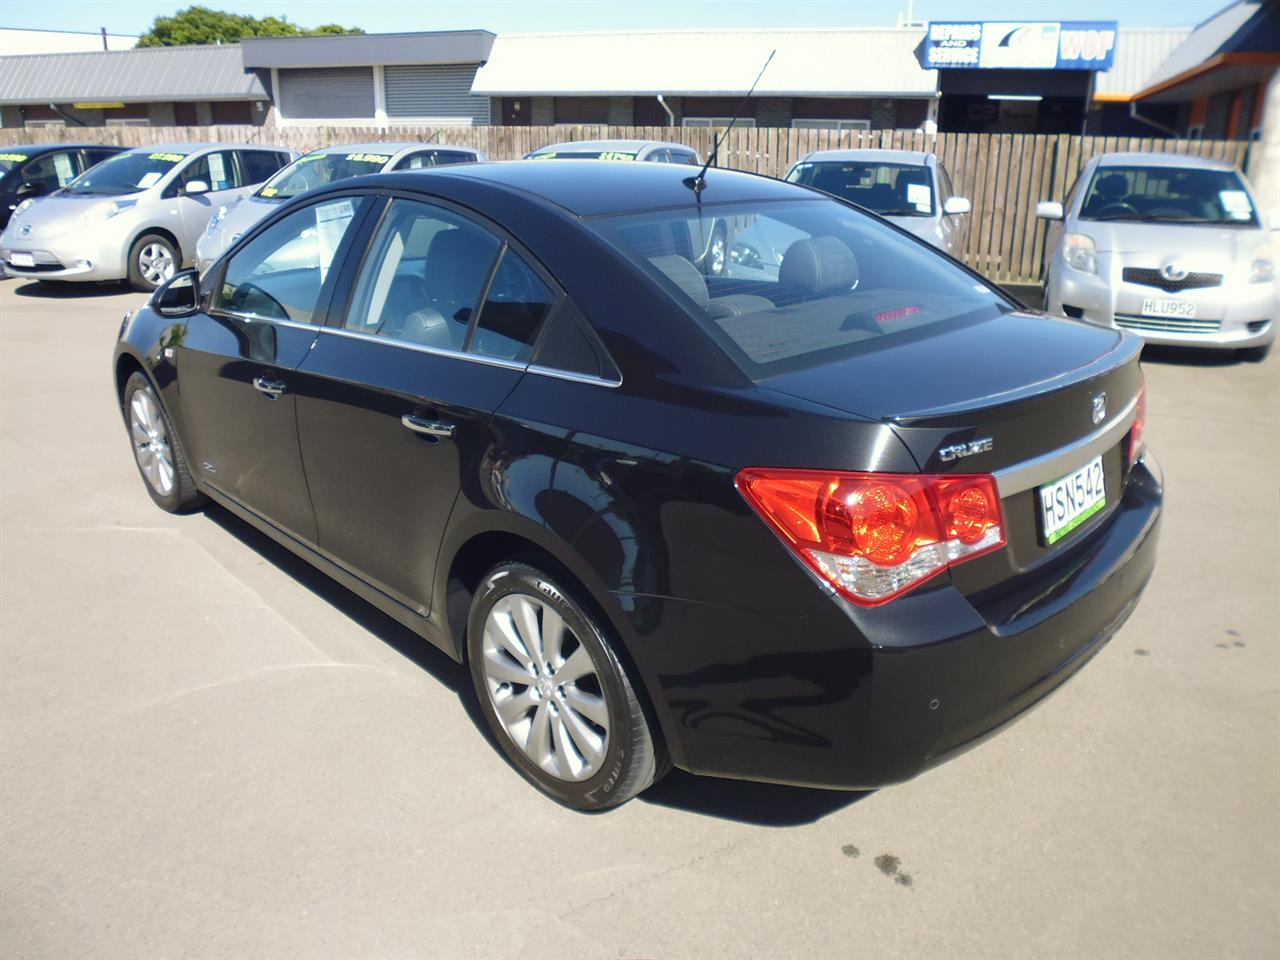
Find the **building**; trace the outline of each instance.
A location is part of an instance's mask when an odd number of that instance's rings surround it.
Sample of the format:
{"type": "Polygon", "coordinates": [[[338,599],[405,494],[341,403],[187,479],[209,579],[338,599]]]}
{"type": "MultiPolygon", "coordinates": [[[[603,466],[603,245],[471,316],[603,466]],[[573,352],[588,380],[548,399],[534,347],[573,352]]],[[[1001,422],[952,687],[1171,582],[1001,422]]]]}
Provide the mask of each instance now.
{"type": "Polygon", "coordinates": [[[272,92],[276,124],[405,123],[484,125],[490,122],[489,98],[476,95],[471,88],[477,72],[488,58],[496,36],[483,30],[422,33],[245,39],[239,47],[243,70],[251,71],[262,86],[272,92]]]}
{"type": "Polygon", "coordinates": [[[472,92],[492,98],[492,122],[507,125],[596,124],[678,126],[714,126],[726,124],[772,52],[776,51],[738,121],[744,126],[850,129],[883,128],[931,129],[936,110],[937,72],[923,67],[913,54],[924,33],[920,28],[873,28],[869,29],[717,30],[678,30],[498,36],[487,62],[477,73],[472,92]]]}
{"type": "Polygon", "coordinates": [[[1168,117],[1169,134],[1210,139],[1257,139],[1261,133],[1267,89],[1280,67],[1280,2],[1239,0],[1197,26],[1149,77],[1131,100],[1144,115],[1161,111],[1168,117]]]}
{"type": "Polygon", "coordinates": [[[238,45],[137,48],[119,51],[41,54],[0,58],[0,122],[6,127],[161,125],[261,124],[267,120],[270,104],[267,92],[256,76],[244,70],[238,45]]]}
{"type": "Polygon", "coordinates": [[[47,53],[93,52],[107,50],[125,50],[135,46],[139,37],[134,35],[115,34],[107,33],[105,29],[94,31],[74,31],[40,30],[17,28],[0,28],[0,57],[47,53]]]}

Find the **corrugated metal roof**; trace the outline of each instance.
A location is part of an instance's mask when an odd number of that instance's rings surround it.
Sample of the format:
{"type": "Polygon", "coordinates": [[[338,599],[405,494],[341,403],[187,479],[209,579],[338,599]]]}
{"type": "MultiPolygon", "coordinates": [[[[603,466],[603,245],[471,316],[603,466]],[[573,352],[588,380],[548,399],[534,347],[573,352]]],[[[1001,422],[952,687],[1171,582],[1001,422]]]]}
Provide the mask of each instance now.
{"type": "Polygon", "coordinates": [[[1095,95],[1113,96],[1132,95],[1144,87],[1147,79],[1191,33],[1191,28],[1122,28],[1118,32],[1114,65],[1110,71],[1096,73],[1095,95]]]}
{"type": "Polygon", "coordinates": [[[741,95],[747,91],[772,49],[778,52],[756,88],[756,96],[934,96],[937,89],[936,71],[922,69],[914,53],[925,32],[915,28],[648,31],[498,36],[487,62],[478,72],[471,92],[488,95],[638,95],[662,93],[676,95],[741,95]]]}
{"type": "Polygon", "coordinates": [[[1189,35],[1152,74],[1145,78],[1141,89],[1149,89],[1200,65],[1214,56],[1261,8],[1261,3],[1240,0],[1197,26],[1189,35]]]}
{"type": "Polygon", "coordinates": [[[244,72],[239,45],[193,46],[142,48],[133,50],[0,57],[0,104],[128,101],[267,100],[266,92],[255,76],[244,72]]]}

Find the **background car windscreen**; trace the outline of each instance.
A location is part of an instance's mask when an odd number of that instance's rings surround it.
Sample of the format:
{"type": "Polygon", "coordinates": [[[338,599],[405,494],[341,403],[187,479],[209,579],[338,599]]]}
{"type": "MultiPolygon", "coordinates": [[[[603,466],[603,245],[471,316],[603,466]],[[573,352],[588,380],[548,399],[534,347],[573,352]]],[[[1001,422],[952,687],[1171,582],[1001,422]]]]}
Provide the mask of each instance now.
{"type": "Polygon", "coordinates": [[[68,184],[63,191],[68,195],[120,195],[138,192],[155,185],[185,158],[185,154],[173,152],[140,150],[126,152],[104,160],[68,184]]]}
{"type": "Polygon", "coordinates": [[[28,155],[23,153],[13,152],[0,152],[0,178],[28,159],[28,155]]]}
{"type": "Polygon", "coordinates": [[[540,160],[555,159],[578,159],[634,161],[638,154],[634,151],[604,150],[556,150],[558,151],[538,152],[528,155],[526,159],[540,160]]]}
{"type": "Polygon", "coordinates": [[[927,336],[963,324],[982,322],[1014,308],[1001,293],[921,243],[843,204],[817,199],[797,202],[722,205],[594,219],[589,225],[643,268],[664,290],[690,310],[749,376],[758,379],[824,362],[851,353],[888,345],[895,338],[927,336]],[[717,275],[707,257],[708,241],[723,229],[729,238],[729,262],[717,275]]]}
{"type": "Polygon", "coordinates": [[[921,165],[848,161],[836,162],[801,162],[788,175],[788,181],[807,185],[858,204],[886,216],[931,216],[934,211],[934,196],[929,168],[921,165]]]}
{"type": "Polygon", "coordinates": [[[317,152],[303,157],[283,169],[259,190],[259,195],[264,198],[287,199],[297,196],[313,188],[344,179],[379,172],[391,160],[391,155],[368,152],[337,153],[317,152]]]}
{"type": "Polygon", "coordinates": [[[1259,222],[1256,211],[1238,175],[1233,171],[1157,166],[1107,166],[1098,168],[1091,181],[1080,213],[1082,220],[1234,224],[1255,225],[1259,222]]]}

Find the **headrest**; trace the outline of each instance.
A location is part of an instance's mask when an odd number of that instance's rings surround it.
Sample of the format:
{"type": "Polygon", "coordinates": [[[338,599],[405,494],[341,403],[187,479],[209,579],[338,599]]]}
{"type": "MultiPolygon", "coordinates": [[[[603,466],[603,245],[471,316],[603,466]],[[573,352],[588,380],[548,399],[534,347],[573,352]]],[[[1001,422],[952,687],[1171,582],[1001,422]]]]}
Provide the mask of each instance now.
{"type": "Polygon", "coordinates": [[[811,295],[832,291],[850,290],[859,277],[858,263],[852,251],[837,237],[823,236],[794,242],[788,247],[779,269],[779,283],[796,287],[811,295]]]}
{"type": "Polygon", "coordinates": [[[1098,180],[1096,191],[1099,195],[1108,199],[1114,199],[1126,195],[1128,191],[1128,182],[1124,174],[1107,174],[1098,180]]]}
{"type": "Polygon", "coordinates": [[[709,302],[709,296],[705,278],[689,260],[676,254],[648,258],[650,263],[660,271],[687,295],[692,299],[698,308],[705,311],[709,302]]]}
{"type": "Polygon", "coordinates": [[[478,286],[490,268],[496,246],[492,239],[469,229],[457,228],[441,230],[433,236],[428,248],[427,259],[429,274],[434,279],[450,276],[454,278],[452,286],[456,288],[461,285],[478,286]]]}

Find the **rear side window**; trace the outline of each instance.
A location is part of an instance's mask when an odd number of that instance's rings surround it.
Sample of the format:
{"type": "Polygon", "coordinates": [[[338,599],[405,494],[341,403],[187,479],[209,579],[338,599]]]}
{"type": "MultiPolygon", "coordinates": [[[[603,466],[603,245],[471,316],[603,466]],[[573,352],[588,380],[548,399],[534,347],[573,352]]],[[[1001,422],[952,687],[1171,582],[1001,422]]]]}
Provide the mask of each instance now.
{"type": "Polygon", "coordinates": [[[273,175],[283,164],[282,155],[273,151],[243,151],[239,154],[242,167],[242,181],[240,185],[248,185],[257,184],[265,181],[273,175]]]}
{"type": "Polygon", "coordinates": [[[213,299],[212,309],[261,318],[306,323],[315,322],[315,310],[334,257],[355,216],[360,199],[347,197],[333,199],[297,210],[272,225],[231,256],[213,299]]]}
{"type": "Polygon", "coordinates": [[[689,311],[750,377],[759,379],[872,348],[891,337],[914,338],[960,324],[980,322],[1013,308],[999,292],[922,244],[845,205],[824,199],[706,207],[599,218],[586,223],[647,272],[658,286],[689,311]],[[707,263],[705,238],[724,230],[728,241],[727,263],[707,263]]]}

